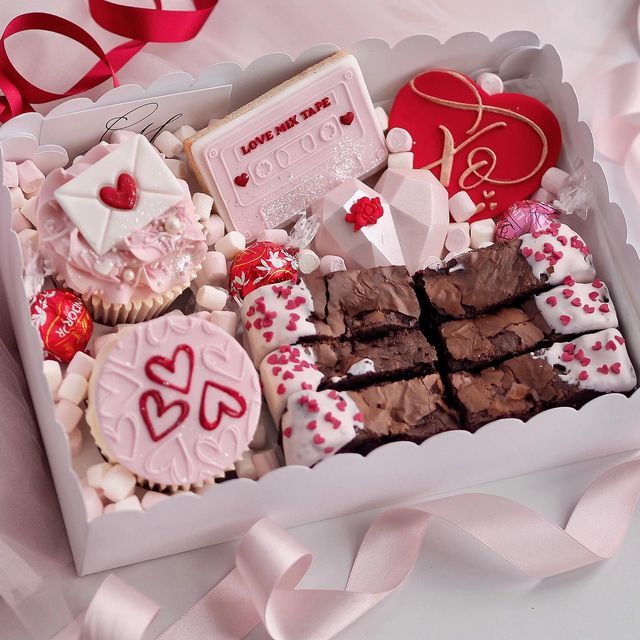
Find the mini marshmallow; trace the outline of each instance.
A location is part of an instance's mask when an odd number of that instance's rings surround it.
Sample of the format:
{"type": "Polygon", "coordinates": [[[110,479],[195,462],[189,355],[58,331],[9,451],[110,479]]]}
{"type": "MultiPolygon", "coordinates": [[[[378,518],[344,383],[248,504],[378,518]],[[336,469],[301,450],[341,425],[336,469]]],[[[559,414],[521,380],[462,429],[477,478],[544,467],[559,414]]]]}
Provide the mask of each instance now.
{"type": "Polygon", "coordinates": [[[174,158],[183,151],[183,143],[172,133],[167,130],[163,130],[154,140],[153,143],[156,148],[168,158],[174,158]]]}
{"type": "Polygon", "coordinates": [[[413,139],[409,132],[402,128],[394,127],[387,132],[386,139],[386,145],[389,152],[394,153],[406,152],[411,151],[413,144],[413,139]]]}
{"type": "Polygon", "coordinates": [[[183,161],[176,159],[166,158],[164,162],[174,175],[176,177],[183,180],[187,178],[188,172],[187,165],[183,161]]]}
{"type": "Polygon", "coordinates": [[[443,261],[440,257],[434,256],[428,256],[422,263],[419,270],[429,268],[433,269],[437,269],[441,266],[443,261]]]}
{"type": "Polygon", "coordinates": [[[31,225],[18,209],[13,209],[11,213],[11,229],[17,233],[26,229],[32,229],[31,225]]]}
{"type": "Polygon", "coordinates": [[[252,460],[252,453],[249,451],[245,451],[242,456],[242,458],[235,463],[235,469],[239,478],[246,478],[254,480],[258,480],[258,474],[252,460]]]}
{"type": "Polygon", "coordinates": [[[3,174],[2,183],[6,186],[12,188],[18,187],[19,182],[18,179],[18,174],[17,165],[15,162],[7,161],[3,160],[2,164],[3,174]]]}
{"type": "Polygon", "coordinates": [[[387,160],[387,164],[389,169],[413,169],[413,163],[414,157],[413,152],[401,152],[399,153],[389,153],[387,160]]]}
{"type": "Polygon", "coordinates": [[[493,219],[487,218],[470,224],[470,247],[473,249],[479,248],[481,244],[488,242],[494,242],[496,224],[493,219]]]}
{"type": "Polygon", "coordinates": [[[115,502],[114,507],[114,512],[125,511],[143,511],[142,506],[139,499],[136,495],[132,495],[124,499],[115,502]]]}
{"type": "Polygon", "coordinates": [[[224,254],[227,260],[231,260],[246,248],[246,240],[244,235],[237,231],[232,231],[228,233],[215,243],[214,247],[216,251],[219,251],[224,254]]]}
{"type": "Polygon", "coordinates": [[[121,144],[133,138],[136,134],[135,132],[123,129],[121,130],[117,130],[112,132],[110,139],[110,144],[121,144]]]}
{"type": "Polygon", "coordinates": [[[88,386],[87,381],[83,376],[75,373],[66,374],[58,390],[58,397],[61,399],[66,399],[75,404],[79,404],[86,398],[88,386]]]}
{"type": "Polygon", "coordinates": [[[26,199],[24,194],[21,188],[16,187],[14,188],[9,188],[10,197],[11,201],[11,205],[12,209],[20,209],[26,204],[26,199]]]}
{"type": "Polygon", "coordinates": [[[184,143],[185,140],[195,135],[197,131],[189,125],[183,125],[173,132],[173,134],[180,142],[184,143]]]}
{"type": "Polygon", "coordinates": [[[344,260],[342,257],[333,255],[324,255],[320,260],[320,264],[319,268],[322,275],[326,275],[333,272],[346,270],[346,265],[344,260]]]}
{"type": "Polygon", "coordinates": [[[208,220],[211,216],[214,200],[210,195],[200,192],[195,192],[192,197],[196,217],[201,220],[208,220]]]}
{"type": "Polygon", "coordinates": [[[471,251],[471,248],[467,248],[461,251],[452,251],[447,254],[443,259],[444,264],[445,263],[451,260],[471,251]]]}
{"type": "Polygon", "coordinates": [[[84,411],[76,404],[64,398],[55,404],[54,415],[58,423],[60,423],[67,434],[71,433],[78,425],[84,413],[84,411]]]}
{"type": "Polygon", "coordinates": [[[379,106],[375,108],[374,112],[381,130],[386,133],[389,125],[389,120],[388,115],[385,109],[379,106]]]}
{"type": "Polygon", "coordinates": [[[25,194],[34,194],[39,192],[45,180],[45,176],[35,164],[32,160],[27,160],[17,165],[19,184],[20,187],[25,194]]]}
{"type": "Polygon", "coordinates": [[[87,520],[88,522],[103,514],[104,507],[98,494],[94,488],[90,486],[82,486],[82,494],[86,512],[87,520]]]}
{"type": "Polygon", "coordinates": [[[102,489],[102,483],[105,475],[112,469],[113,465],[107,462],[95,464],[89,467],[86,472],[86,481],[89,486],[95,489],[102,489]]]}
{"type": "Polygon", "coordinates": [[[553,194],[558,195],[561,189],[564,185],[569,176],[567,172],[557,167],[550,167],[543,175],[541,181],[541,186],[545,189],[553,194]]]}
{"type": "Polygon", "coordinates": [[[136,484],[136,477],[122,465],[115,465],[102,477],[102,488],[105,496],[113,502],[118,502],[132,495],[136,484]]]}
{"type": "Polygon", "coordinates": [[[43,371],[52,397],[56,397],[59,388],[62,380],[62,374],[60,365],[57,361],[51,360],[45,360],[43,363],[43,371]]]}
{"type": "Polygon", "coordinates": [[[201,286],[208,285],[221,286],[228,283],[228,271],[226,257],[218,251],[209,251],[204,258],[201,269],[198,273],[196,280],[196,285],[201,286]]]}
{"type": "Polygon", "coordinates": [[[147,491],[143,496],[141,501],[141,505],[143,510],[148,510],[157,504],[167,499],[169,499],[169,495],[158,492],[152,491],[147,491]]]}
{"type": "Polygon", "coordinates": [[[452,218],[458,223],[465,222],[476,213],[476,206],[469,195],[466,191],[459,191],[449,198],[449,210],[452,218]]]}
{"type": "Polygon", "coordinates": [[[228,296],[228,292],[224,289],[207,285],[206,285],[199,288],[196,295],[196,301],[199,306],[209,311],[218,311],[223,309],[227,302],[228,296]]]}
{"type": "Polygon", "coordinates": [[[464,222],[462,223],[453,223],[448,225],[447,229],[447,233],[445,241],[445,248],[451,252],[460,252],[470,247],[470,228],[469,223],[464,222]]]}
{"type": "Polygon", "coordinates": [[[539,188],[536,192],[531,195],[529,199],[532,200],[543,203],[549,203],[555,200],[555,195],[549,191],[543,188],[539,188]]]}
{"type": "Polygon", "coordinates": [[[270,471],[283,466],[282,459],[282,454],[279,448],[266,449],[268,450],[254,452],[252,455],[252,460],[257,474],[259,478],[265,475],[270,471]]]}
{"type": "Polygon", "coordinates": [[[289,235],[285,229],[268,229],[261,232],[257,234],[256,240],[262,242],[271,242],[275,244],[284,245],[289,241],[289,235]]]}
{"type": "Polygon", "coordinates": [[[504,85],[502,79],[497,74],[489,72],[485,72],[478,75],[476,82],[484,91],[490,95],[493,95],[503,93],[504,89],[504,85]]]}
{"type": "Polygon", "coordinates": [[[203,222],[206,233],[206,242],[209,247],[213,246],[217,242],[225,236],[225,227],[222,219],[218,214],[213,214],[203,222]]]}
{"type": "Polygon", "coordinates": [[[36,209],[37,197],[32,197],[27,199],[24,205],[20,209],[21,214],[30,222],[33,227],[37,226],[36,225],[36,209]]]}
{"type": "Polygon", "coordinates": [[[218,326],[230,335],[235,336],[238,319],[237,315],[234,311],[226,310],[213,310],[210,315],[210,321],[217,326],[218,326]]]}
{"type": "Polygon", "coordinates": [[[77,457],[80,453],[82,448],[83,440],[83,435],[80,429],[76,428],[67,435],[70,450],[72,457],[77,457]]]}
{"type": "Polygon", "coordinates": [[[320,259],[316,253],[310,249],[303,249],[298,252],[297,257],[300,272],[306,275],[314,272],[320,265],[320,259]]]}
{"type": "Polygon", "coordinates": [[[32,251],[36,253],[38,244],[38,232],[34,229],[24,229],[18,233],[18,238],[23,248],[28,248],[32,251]]]}
{"type": "Polygon", "coordinates": [[[95,361],[92,357],[82,352],[77,352],[73,357],[67,368],[67,375],[74,373],[80,375],[88,380],[92,372],[95,361]]]}

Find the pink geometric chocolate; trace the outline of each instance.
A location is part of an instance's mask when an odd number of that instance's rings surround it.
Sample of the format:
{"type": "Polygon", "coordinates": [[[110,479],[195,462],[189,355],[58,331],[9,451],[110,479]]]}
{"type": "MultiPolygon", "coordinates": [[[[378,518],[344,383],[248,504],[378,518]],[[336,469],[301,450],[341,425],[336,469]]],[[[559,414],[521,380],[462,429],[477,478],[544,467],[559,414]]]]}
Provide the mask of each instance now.
{"type": "Polygon", "coordinates": [[[165,316],[122,331],[99,361],[90,386],[88,418],[97,441],[109,459],[123,464],[134,473],[152,485],[179,487],[200,485],[229,470],[247,448],[255,432],[260,412],[261,400],[258,377],[247,354],[238,342],[211,322],[192,316],[165,316]]]}
{"type": "Polygon", "coordinates": [[[559,211],[550,205],[532,200],[525,200],[514,203],[503,213],[496,218],[495,243],[507,242],[512,239],[530,233],[543,231],[549,228],[552,222],[557,222],[559,217],[559,211]]]}

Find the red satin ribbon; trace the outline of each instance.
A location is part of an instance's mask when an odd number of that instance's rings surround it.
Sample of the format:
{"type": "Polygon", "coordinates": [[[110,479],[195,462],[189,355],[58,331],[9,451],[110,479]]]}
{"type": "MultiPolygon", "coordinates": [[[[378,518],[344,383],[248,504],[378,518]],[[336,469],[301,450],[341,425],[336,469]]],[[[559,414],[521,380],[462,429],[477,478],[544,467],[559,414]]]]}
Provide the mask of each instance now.
{"type": "Polygon", "coordinates": [[[145,8],[126,6],[106,0],[89,0],[89,8],[92,16],[99,25],[114,33],[131,39],[106,53],[88,32],[66,19],[47,13],[30,13],[15,17],[6,27],[0,39],[0,89],[4,94],[0,99],[0,121],[4,122],[21,113],[33,110],[31,105],[54,101],[84,92],[111,78],[115,87],[119,85],[116,73],[149,42],[175,43],[189,40],[196,36],[217,4],[218,0],[194,0],[194,11],[179,11],[163,10],[161,0],[154,0],[155,8],[145,8]],[[5,44],[6,39],[18,33],[31,30],[43,30],[66,36],[87,48],[99,58],[98,63],[74,85],[64,93],[53,93],[37,87],[21,76],[9,58],[5,44]]]}

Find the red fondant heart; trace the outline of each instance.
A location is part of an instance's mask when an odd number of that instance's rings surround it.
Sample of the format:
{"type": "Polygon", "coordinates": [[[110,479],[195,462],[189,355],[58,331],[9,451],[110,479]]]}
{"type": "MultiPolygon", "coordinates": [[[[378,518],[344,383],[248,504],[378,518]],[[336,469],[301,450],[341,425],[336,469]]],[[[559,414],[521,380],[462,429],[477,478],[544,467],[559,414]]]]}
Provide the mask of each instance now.
{"type": "Polygon", "coordinates": [[[540,185],[542,174],[556,163],[561,147],[561,131],[555,115],[537,99],[521,94],[488,94],[472,81],[461,74],[446,70],[430,70],[419,75],[400,90],[391,109],[389,127],[405,128],[413,137],[414,167],[430,168],[447,188],[450,196],[464,188],[480,208],[470,221],[496,216],[514,202],[528,198],[540,185]]]}
{"type": "Polygon", "coordinates": [[[134,177],[127,173],[121,173],[118,177],[116,187],[110,186],[105,186],[100,189],[99,194],[101,200],[108,206],[112,208],[124,210],[130,210],[134,208],[137,200],[137,185],[134,177]]]}
{"type": "Polygon", "coordinates": [[[145,366],[145,372],[148,378],[158,384],[174,389],[183,393],[188,393],[190,389],[193,372],[194,362],[194,354],[192,348],[185,344],[177,346],[171,358],[171,359],[160,356],[154,356],[149,359],[145,366]],[[181,370],[176,373],[179,358],[185,363],[180,366],[181,370]]]}
{"type": "Polygon", "coordinates": [[[348,126],[349,125],[353,122],[355,115],[353,112],[347,112],[341,116],[340,117],[340,122],[344,125],[348,126]]]}
{"type": "Polygon", "coordinates": [[[242,173],[234,178],[234,181],[237,186],[244,187],[248,184],[249,180],[249,175],[246,173],[242,173]]]}
{"type": "Polygon", "coordinates": [[[204,385],[201,399],[200,412],[200,424],[206,430],[212,431],[218,427],[224,415],[234,418],[238,418],[244,415],[247,409],[246,399],[239,392],[231,388],[212,381],[207,381],[204,385]],[[215,389],[226,398],[230,398],[236,406],[231,406],[221,399],[217,398],[217,406],[214,419],[210,420],[208,415],[212,415],[207,410],[208,401],[207,396],[210,389],[215,389]]]}
{"type": "Polygon", "coordinates": [[[155,390],[149,390],[142,394],[139,401],[139,406],[140,412],[146,427],[152,440],[156,442],[165,437],[183,423],[189,412],[189,406],[187,402],[183,400],[178,400],[166,405],[159,391],[155,390]],[[163,417],[174,408],[179,409],[179,413],[173,422],[169,422],[170,416],[167,418],[163,417]],[[150,404],[153,405],[154,411],[151,411],[150,404]]]}

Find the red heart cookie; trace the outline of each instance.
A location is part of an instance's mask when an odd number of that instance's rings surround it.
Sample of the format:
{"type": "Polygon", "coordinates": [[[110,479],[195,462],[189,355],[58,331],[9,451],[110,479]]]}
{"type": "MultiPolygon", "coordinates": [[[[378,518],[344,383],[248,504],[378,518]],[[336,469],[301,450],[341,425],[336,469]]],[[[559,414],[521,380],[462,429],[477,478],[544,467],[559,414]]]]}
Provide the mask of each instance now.
{"type": "Polygon", "coordinates": [[[178,400],[166,405],[160,393],[155,390],[150,390],[145,392],[140,396],[139,405],[141,415],[151,438],[155,442],[159,441],[181,425],[187,417],[189,412],[189,406],[187,402],[183,400],[178,400]],[[172,416],[167,414],[173,409],[179,409],[178,415],[171,421],[172,416]],[[153,411],[149,405],[153,405],[153,411]]]}
{"type": "Polygon", "coordinates": [[[100,189],[99,194],[101,200],[108,206],[112,208],[124,210],[130,210],[135,207],[137,200],[137,185],[134,177],[127,173],[121,173],[118,177],[116,187],[110,186],[105,186],[100,189]]]}
{"type": "Polygon", "coordinates": [[[202,393],[200,411],[200,424],[206,430],[213,431],[218,427],[224,414],[235,419],[243,416],[247,409],[247,404],[245,399],[242,394],[231,388],[214,382],[209,380],[205,382],[202,393]],[[217,399],[217,407],[215,413],[215,417],[212,422],[209,417],[208,405],[214,404],[217,399]],[[221,394],[227,398],[231,398],[235,406],[231,406],[219,398],[221,394]],[[216,397],[212,400],[208,390],[214,389],[218,392],[216,397]]]}
{"type": "Polygon", "coordinates": [[[190,390],[194,364],[194,354],[192,349],[187,345],[183,344],[176,347],[171,359],[160,356],[154,356],[149,359],[145,366],[145,372],[148,378],[156,383],[187,394],[190,390]]]}
{"type": "Polygon", "coordinates": [[[448,190],[450,196],[461,190],[466,190],[478,208],[471,221],[495,216],[507,209],[514,202],[525,199],[540,187],[541,178],[545,171],[556,164],[562,143],[559,123],[553,113],[537,99],[521,94],[504,94],[489,95],[471,80],[459,73],[448,70],[429,70],[417,76],[400,90],[394,101],[389,118],[389,128],[399,127],[407,130],[413,138],[414,167],[430,169],[448,190]]]}

